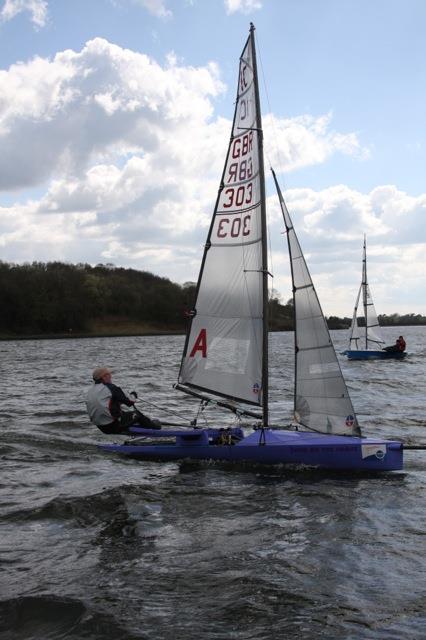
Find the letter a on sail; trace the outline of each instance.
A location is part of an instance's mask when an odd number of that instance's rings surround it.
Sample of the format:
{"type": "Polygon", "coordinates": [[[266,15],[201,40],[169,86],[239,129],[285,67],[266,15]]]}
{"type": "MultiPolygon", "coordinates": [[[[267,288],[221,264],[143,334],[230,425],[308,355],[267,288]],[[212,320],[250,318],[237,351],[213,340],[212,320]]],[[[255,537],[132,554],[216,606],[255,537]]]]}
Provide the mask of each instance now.
{"type": "Polygon", "coordinates": [[[190,357],[195,357],[196,352],[200,351],[203,358],[207,358],[207,342],[206,329],[201,329],[199,334],[190,353],[190,357]]]}

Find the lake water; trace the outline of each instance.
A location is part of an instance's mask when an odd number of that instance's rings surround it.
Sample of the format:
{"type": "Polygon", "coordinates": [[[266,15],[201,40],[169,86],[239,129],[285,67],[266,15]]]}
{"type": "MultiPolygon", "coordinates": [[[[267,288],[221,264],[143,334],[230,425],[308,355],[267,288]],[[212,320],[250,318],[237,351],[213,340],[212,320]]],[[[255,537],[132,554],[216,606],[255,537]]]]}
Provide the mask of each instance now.
{"type": "MultiPolygon", "coordinates": [[[[0,514],[0,639],[5,640],[131,640],[142,639],[169,640],[369,639],[422,640],[426,637],[426,451],[406,452],[404,471],[376,477],[240,465],[236,466],[206,463],[144,463],[105,454],[95,444],[112,440],[88,423],[83,405],[93,366],[106,363],[115,369],[114,381],[128,391],[135,389],[147,401],[142,409],[153,417],[190,420],[195,416],[199,403],[174,391],[184,338],[180,336],[0,342],[0,367],[2,380],[0,514]],[[152,405],[170,408],[167,415],[152,405]]],[[[426,327],[384,329],[389,344],[402,332],[407,341],[408,359],[397,362],[350,362],[338,355],[364,435],[396,438],[411,443],[425,443],[426,327]]],[[[286,424],[291,416],[293,391],[293,334],[271,334],[271,421],[286,424]]],[[[347,332],[332,332],[337,351],[346,348],[347,332]]],[[[218,426],[218,409],[205,410],[207,423],[218,426]]]]}

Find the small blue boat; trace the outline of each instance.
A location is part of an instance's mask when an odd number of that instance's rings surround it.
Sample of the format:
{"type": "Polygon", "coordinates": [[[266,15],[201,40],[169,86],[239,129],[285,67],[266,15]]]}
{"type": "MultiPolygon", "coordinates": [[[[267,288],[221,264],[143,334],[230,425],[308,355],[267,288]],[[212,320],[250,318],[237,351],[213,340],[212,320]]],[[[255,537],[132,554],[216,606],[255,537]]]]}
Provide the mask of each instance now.
{"type": "Polygon", "coordinates": [[[395,360],[395,359],[399,360],[405,358],[407,354],[406,352],[390,352],[382,350],[364,350],[360,349],[358,350],[347,350],[342,353],[352,360],[374,360],[378,359],[383,360],[391,359],[395,360]]]}
{"type": "MultiPolygon", "coordinates": [[[[367,276],[366,238],[364,234],[362,269],[362,277],[360,286],[356,300],[350,330],[349,349],[343,352],[350,360],[389,360],[402,359],[406,357],[406,352],[399,350],[395,347],[384,348],[384,341],[381,335],[380,326],[368,283],[367,276]],[[358,308],[361,296],[363,309],[364,326],[360,327],[358,323],[358,308]]],[[[405,349],[405,344],[400,348],[405,349]]]]}
{"type": "MultiPolygon", "coordinates": [[[[265,181],[263,161],[263,141],[253,24],[249,36],[240,58],[237,94],[231,136],[212,220],[204,249],[194,306],[190,313],[187,332],[176,389],[200,400],[200,412],[211,403],[235,413],[236,424],[233,428],[154,430],[132,427],[130,431],[134,438],[123,443],[98,445],[104,450],[142,460],[174,461],[184,459],[300,465],[336,470],[365,471],[386,471],[403,469],[403,448],[400,442],[363,437],[307,265],[274,172],[273,176],[283,217],[291,268],[295,330],[294,422],[291,429],[271,426],[269,414],[268,329],[268,254],[265,181]],[[241,428],[241,416],[255,419],[259,422],[249,429],[241,428]]],[[[187,423],[195,423],[191,415],[187,423]]]]}

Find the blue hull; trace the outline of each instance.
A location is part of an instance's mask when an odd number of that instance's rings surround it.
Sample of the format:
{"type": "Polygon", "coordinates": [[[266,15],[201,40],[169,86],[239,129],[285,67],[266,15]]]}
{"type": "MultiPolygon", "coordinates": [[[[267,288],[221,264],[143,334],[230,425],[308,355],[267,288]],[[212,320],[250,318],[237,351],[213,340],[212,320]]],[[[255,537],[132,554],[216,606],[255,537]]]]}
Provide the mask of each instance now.
{"type": "Polygon", "coordinates": [[[381,350],[348,350],[343,352],[349,359],[354,360],[368,360],[375,359],[386,360],[391,359],[395,360],[396,359],[400,360],[406,357],[406,352],[388,352],[381,350]]]}
{"type": "Polygon", "coordinates": [[[262,464],[279,464],[302,465],[333,470],[368,471],[388,471],[401,470],[403,466],[403,445],[396,441],[385,441],[377,439],[326,435],[295,431],[267,430],[263,432],[263,444],[261,431],[255,431],[234,444],[216,444],[217,430],[209,429],[174,432],[139,429],[132,429],[133,433],[148,436],[156,442],[129,441],[123,444],[107,444],[98,446],[105,451],[120,454],[141,460],[166,461],[175,461],[184,459],[247,462],[262,464]],[[169,441],[161,443],[163,438],[169,441]]]}

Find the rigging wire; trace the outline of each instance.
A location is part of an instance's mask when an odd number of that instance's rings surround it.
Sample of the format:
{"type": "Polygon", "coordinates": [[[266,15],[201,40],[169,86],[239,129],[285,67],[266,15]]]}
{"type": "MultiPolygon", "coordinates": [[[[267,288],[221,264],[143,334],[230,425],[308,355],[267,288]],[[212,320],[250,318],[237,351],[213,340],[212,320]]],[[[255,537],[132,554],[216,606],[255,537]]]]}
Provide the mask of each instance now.
{"type": "Polygon", "coordinates": [[[175,410],[167,408],[164,408],[143,398],[138,397],[138,401],[142,399],[143,403],[157,410],[167,414],[176,416],[183,420],[187,420],[188,418],[175,410]]]}
{"type": "MultiPolygon", "coordinates": [[[[261,46],[257,47],[260,69],[260,74],[269,113],[267,118],[270,122],[271,131],[272,135],[267,137],[268,144],[264,148],[264,153],[269,164],[270,168],[272,168],[272,155],[276,156],[277,162],[273,164],[278,166],[277,171],[275,172],[281,175],[282,184],[286,184],[283,178],[285,162],[283,160],[278,143],[279,137],[279,132],[271,105],[266,77],[263,64],[261,52],[261,46]],[[268,151],[271,147],[272,145],[274,150],[268,151]]],[[[271,221],[270,211],[268,207],[267,223],[268,221],[268,249],[271,268],[272,273],[274,273],[272,245],[271,240],[272,235],[270,231],[271,221]]],[[[259,41],[259,38],[256,32],[256,40],[259,41]]],[[[271,282],[271,290],[273,288],[271,282]]]]}
{"type": "Polygon", "coordinates": [[[193,422],[196,425],[200,416],[201,415],[205,422],[206,426],[208,426],[208,422],[206,416],[204,415],[204,411],[207,407],[209,403],[209,400],[201,400],[199,404],[196,416],[193,422]]]}
{"type": "MultiPolygon", "coordinates": [[[[277,157],[278,170],[277,173],[283,174],[284,168],[283,170],[284,164],[277,141],[278,139],[278,132],[270,101],[267,83],[261,56],[260,47],[257,48],[257,49],[260,66],[262,83],[264,90],[269,111],[269,117],[271,121],[271,125],[273,134],[272,138],[273,140],[274,150],[277,157]]],[[[270,166],[272,166],[272,162],[269,153],[265,151],[270,166]]],[[[256,33],[256,41],[260,40],[259,39],[256,33]]],[[[269,148],[269,142],[268,145],[269,148]]]]}
{"type": "MultiPolygon", "coordinates": [[[[266,207],[267,240],[268,263],[270,266],[270,274],[273,279],[274,268],[273,265],[273,258],[271,240],[271,236],[268,211],[268,208],[266,207]]],[[[265,88],[266,95],[267,93],[265,80],[265,76],[261,59],[260,53],[260,49],[258,45],[259,40],[256,31],[254,35],[256,42],[256,56],[259,60],[263,84],[265,88]]],[[[270,287],[268,279],[268,303],[272,297],[273,289],[273,285],[271,280],[270,287]]],[[[271,164],[267,153],[265,150],[265,138],[263,134],[263,154],[267,157],[269,164],[271,164]]],[[[269,306],[269,324],[271,323],[272,317],[271,310],[269,306]]],[[[262,131],[264,134],[263,119],[262,119],[262,131]]],[[[268,99],[268,105],[270,109],[270,107],[268,99]]],[[[267,201],[266,194],[265,194],[265,198],[267,201]]],[[[265,180],[265,187],[266,185],[266,178],[265,180]]]]}

